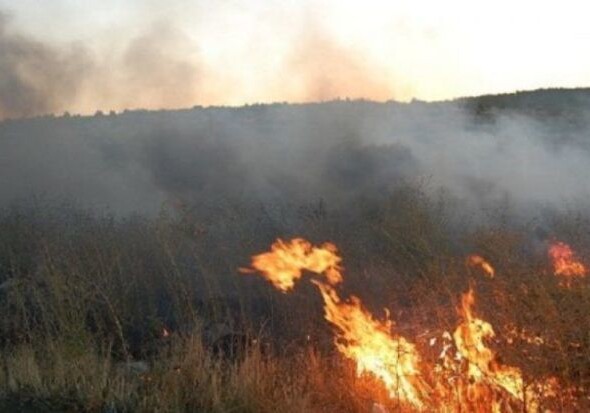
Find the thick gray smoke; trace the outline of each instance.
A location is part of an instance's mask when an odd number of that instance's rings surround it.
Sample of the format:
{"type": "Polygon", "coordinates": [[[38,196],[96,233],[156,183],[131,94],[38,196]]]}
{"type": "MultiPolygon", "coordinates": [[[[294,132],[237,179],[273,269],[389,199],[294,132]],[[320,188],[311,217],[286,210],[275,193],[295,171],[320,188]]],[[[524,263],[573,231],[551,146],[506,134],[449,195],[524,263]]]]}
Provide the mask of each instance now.
{"type": "Polygon", "coordinates": [[[88,57],[83,50],[72,47],[68,50],[54,49],[44,44],[20,35],[11,33],[8,27],[8,17],[0,12],[0,118],[16,117],[53,112],[62,107],[67,106],[76,95],[91,64],[88,57]]]}
{"type": "MultiPolygon", "coordinates": [[[[180,24],[178,15],[162,15],[160,8],[142,1],[136,10],[136,20],[125,22],[122,28],[98,32],[91,38],[60,42],[48,36],[30,34],[17,19],[10,19],[0,11],[0,120],[69,112],[74,113],[92,114],[99,110],[106,112],[138,108],[155,110],[217,104],[284,101],[296,102],[325,101],[343,96],[381,100],[397,98],[411,88],[377,65],[360,49],[341,44],[317,18],[305,19],[298,27],[285,30],[280,18],[272,19],[273,31],[284,30],[281,42],[274,49],[265,43],[269,35],[252,29],[250,43],[229,47],[220,40],[203,39],[180,24]],[[269,49],[254,56],[251,44],[258,44],[269,49]]],[[[197,21],[207,20],[205,7],[191,8],[183,2],[171,0],[169,6],[178,10],[189,8],[197,21]]]]}
{"type": "Polygon", "coordinates": [[[85,111],[92,113],[98,109],[107,110],[120,110],[137,107],[154,109],[192,106],[207,89],[202,82],[205,70],[194,45],[182,32],[165,22],[158,22],[148,26],[138,35],[113,46],[108,52],[97,52],[78,43],[69,45],[47,43],[22,34],[13,28],[10,19],[0,11],[0,120],[35,116],[56,113],[85,111]]]}
{"type": "Polygon", "coordinates": [[[156,213],[163,203],[183,203],[205,207],[229,200],[299,204],[323,199],[330,205],[347,207],[358,200],[385,196],[400,185],[426,183],[425,189],[436,194],[442,187],[463,206],[472,210],[490,208],[502,202],[524,211],[542,208],[587,208],[590,197],[590,182],[585,178],[590,171],[590,108],[587,91],[557,91],[526,94],[528,101],[522,101],[522,95],[498,97],[495,104],[484,104],[482,99],[443,103],[400,103],[340,102],[303,105],[258,105],[234,109],[217,108],[154,112],[129,112],[119,115],[49,118],[0,123],[0,206],[33,195],[70,198],[89,206],[106,207],[120,213],[156,213]]]}

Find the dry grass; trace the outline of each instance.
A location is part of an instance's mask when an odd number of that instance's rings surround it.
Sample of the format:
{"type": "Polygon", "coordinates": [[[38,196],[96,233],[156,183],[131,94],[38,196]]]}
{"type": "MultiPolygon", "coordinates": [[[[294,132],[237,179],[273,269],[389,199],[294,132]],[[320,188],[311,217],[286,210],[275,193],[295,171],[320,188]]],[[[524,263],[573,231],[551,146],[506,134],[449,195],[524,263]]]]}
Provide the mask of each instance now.
{"type": "Polygon", "coordinates": [[[253,346],[238,358],[229,360],[214,356],[204,348],[199,335],[181,337],[172,336],[157,355],[149,361],[149,370],[139,370],[135,363],[116,362],[111,356],[90,350],[78,355],[63,354],[64,346],[56,343],[41,350],[23,344],[6,355],[1,367],[2,378],[0,382],[2,399],[0,406],[3,410],[58,412],[64,411],[169,412],[331,412],[335,411],[348,412],[367,411],[374,400],[388,400],[373,382],[355,378],[352,364],[321,355],[309,348],[301,349],[296,353],[280,357],[263,355],[259,348],[253,346]]]}
{"type": "MultiPolygon", "coordinates": [[[[458,298],[473,278],[477,283],[476,313],[493,325],[499,338],[490,344],[506,363],[520,367],[527,378],[553,376],[576,391],[561,398],[558,411],[587,410],[590,379],[590,289],[586,279],[569,289],[561,288],[549,269],[537,232],[538,222],[507,223],[501,219],[489,219],[485,225],[462,225],[442,202],[433,202],[415,189],[403,189],[392,200],[368,201],[348,210],[328,210],[322,203],[291,209],[228,204],[213,211],[186,210],[164,213],[156,219],[131,218],[121,219],[97,215],[66,205],[47,204],[5,210],[0,213],[0,311],[5,315],[0,322],[0,411],[174,412],[367,412],[375,400],[399,412],[396,402],[387,398],[382,387],[367,377],[356,378],[351,364],[334,353],[330,329],[323,320],[320,298],[313,287],[303,282],[292,295],[279,294],[257,277],[239,275],[236,269],[247,264],[250,255],[265,250],[276,237],[303,236],[317,242],[329,240],[340,246],[346,269],[345,293],[356,293],[376,315],[383,315],[383,307],[390,310],[400,332],[414,338],[426,358],[438,356],[427,345],[429,338],[456,327],[458,298]],[[258,341],[255,345],[237,346],[237,354],[219,355],[214,329],[220,326],[258,341]],[[496,266],[497,277],[491,281],[464,264],[465,253],[480,252],[496,266]],[[547,345],[539,346],[509,338],[513,328],[524,328],[543,338],[547,345]],[[148,371],[134,371],[138,359],[150,365],[148,371]],[[172,334],[162,338],[164,327],[172,334]]],[[[580,214],[568,213],[544,217],[543,227],[550,236],[569,241],[585,262],[590,262],[590,220],[580,214]]]]}

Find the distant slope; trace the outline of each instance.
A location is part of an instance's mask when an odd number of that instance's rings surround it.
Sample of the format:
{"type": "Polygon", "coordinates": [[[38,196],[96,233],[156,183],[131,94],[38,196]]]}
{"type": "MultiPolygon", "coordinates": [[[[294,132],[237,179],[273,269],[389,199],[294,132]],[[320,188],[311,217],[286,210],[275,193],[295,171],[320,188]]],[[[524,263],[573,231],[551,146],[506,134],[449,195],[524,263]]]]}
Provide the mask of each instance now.
{"type": "Polygon", "coordinates": [[[426,182],[433,192],[442,187],[470,207],[488,207],[507,198],[517,206],[578,204],[590,200],[590,182],[579,177],[590,175],[590,89],[561,90],[557,89],[458,99],[447,102],[382,103],[344,100],[323,103],[251,105],[237,108],[220,107],[162,111],[129,111],[84,117],[66,116],[7,121],[0,124],[0,207],[29,196],[67,197],[94,207],[107,207],[120,213],[139,212],[156,213],[164,201],[214,206],[223,200],[237,199],[241,202],[276,202],[299,203],[321,199],[344,208],[358,199],[385,196],[401,185],[426,182]]]}
{"type": "Polygon", "coordinates": [[[578,111],[581,107],[587,110],[590,106],[590,88],[578,88],[570,89],[554,88],[552,89],[542,89],[531,91],[519,91],[514,93],[510,93],[493,95],[486,95],[456,99],[455,102],[479,112],[487,112],[497,110],[509,111],[516,110],[532,114],[551,114],[555,115],[578,111]]]}

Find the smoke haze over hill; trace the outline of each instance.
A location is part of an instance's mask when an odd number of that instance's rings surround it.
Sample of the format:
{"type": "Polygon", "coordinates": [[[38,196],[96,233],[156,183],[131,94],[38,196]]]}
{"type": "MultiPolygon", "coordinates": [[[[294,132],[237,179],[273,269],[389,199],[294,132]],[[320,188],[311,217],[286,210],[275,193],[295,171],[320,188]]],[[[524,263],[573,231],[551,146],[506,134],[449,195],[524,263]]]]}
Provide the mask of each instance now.
{"type": "Polygon", "coordinates": [[[521,1],[518,5],[502,0],[493,7],[482,8],[464,0],[440,3],[428,0],[391,2],[372,0],[362,3],[331,0],[275,1],[256,2],[240,0],[221,2],[173,0],[165,2],[130,0],[107,0],[97,3],[56,0],[49,2],[0,0],[0,118],[24,117],[63,112],[93,114],[96,110],[169,109],[199,105],[236,105],[278,102],[314,102],[340,98],[408,101],[415,98],[429,101],[545,87],[579,87],[589,84],[590,61],[583,52],[589,36],[585,7],[574,0],[565,0],[559,6],[521,1]],[[504,10],[511,10],[509,19],[504,10]]]}
{"type": "Polygon", "coordinates": [[[48,118],[6,122],[0,125],[1,202],[4,206],[17,199],[40,194],[51,197],[68,197],[89,206],[108,207],[116,212],[155,213],[165,202],[204,205],[232,199],[250,202],[306,203],[322,199],[332,206],[346,206],[352,201],[384,196],[402,185],[422,185],[434,195],[443,188],[465,208],[490,208],[504,201],[517,208],[586,207],[590,192],[590,184],[581,178],[590,172],[589,110],[588,91],[549,91],[495,98],[499,108],[487,103],[485,98],[445,103],[382,104],[367,102],[337,102],[303,105],[258,105],[234,109],[218,108],[154,112],[141,111],[109,116],[48,118]],[[511,108],[500,108],[528,98],[530,103],[511,108]]]}

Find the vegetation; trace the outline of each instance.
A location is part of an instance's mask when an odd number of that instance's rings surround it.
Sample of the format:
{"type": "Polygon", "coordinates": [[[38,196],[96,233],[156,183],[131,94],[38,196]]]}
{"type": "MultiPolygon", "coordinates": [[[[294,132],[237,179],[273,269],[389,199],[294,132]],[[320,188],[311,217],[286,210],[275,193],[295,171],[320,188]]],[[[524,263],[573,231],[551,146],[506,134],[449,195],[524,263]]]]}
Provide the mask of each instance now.
{"type": "Polygon", "coordinates": [[[84,117],[71,114],[0,122],[0,150],[3,168],[0,184],[0,402],[0,411],[51,412],[369,412],[377,402],[391,412],[403,411],[397,400],[389,397],[382,384],[368,375],[356,376],[355,366],[336,350],[332,328],[324,318],[322,298],[313,284],[301,281],[290,295],[281,293],[260,277],[246,271],[252,256],[266,250],[278,238],[302,237],[316,244],[332,241],[343,258],[345,281],[337,286],[340,297],[358,296],[367,310],[382,321],[389,313],[396,333],[408,338],[432,366],[440,362],[442,336],[458,327],[460,298],[472,285],[476,296],[474,314],[492,325],[497,335],[486,342],[501,363],[521,370],[526,384],[543,379],[558,383],[559,391],[545,394],[540,411],[590,412],[590,275],[565,284],[555,273],[548,256],[549,245],[565,241],[584,265],[590,265],[590,222],[588,188],[578,177],[587,175],[590,89],[538,91],[460,99],[450,102],[377,102],[340,100],[318,104],[277,104],[162,111],[129,111],[84,117]],[[480,255],[496,269],[493,279],[466,263],[469,254],[480,255]],[[21,199],[46,193],[53,198],[21,199]],[[55,201],[65,196],[78,202],[55,201]]]}
{"type": "Polygon", "coordinates": [[[0,304],[1,312],[0,411],[171,412],[368,412],[375,401],[395,412],[400,409],[377,381],[367,376],[356,377],[354,365],[336,353],[329,325],[323,319],[321,299],[311,284],[301,283],[293,294],[281,294],[260,278],[237,270],[249,265],[250,256],[265,250],[278,237],[302,236],[318,243],[330,240],[339,247],[346,273],[344,291],[358,295],[374,314],[383,317],[385,307],[391,314],[397,329],[435,360],[437,351],[428,341],[457,326],[456,307],[462,294],[474,280],[477,297],[475,312],[493,325],[498,337],[489,344],[505,363],[519,367],[527,378],[555,377],[566,391],[550,399],[553,411],[584,411],[590,407],[590,289],[585,278],[564,289],[553,274],[546,253],[546,243],[553,238],[568,241],[583,262],[590,262],[590,217],[572,212],[544,215],[542,228],[536,220],[515,222],[504,219],[510,211],[499,210],[484,220],[466,223],[464,217],[456,217],[450,200],[433,200],[416,187],[399,187],[390,197],[355,202],[354,208],[333,207],[322,202],[299,206],[220,203],[217,209],[206,212],[184,206],[162,212],[157,218],[117,217],[88,211],[66,203],[38,201],[0,211],[0,304]],[[496,266],[496,278],[490,279],[464,264],[466,254],[479,253],[496,266]],[[546,343],[542,347],[513,332],[525,330],[546,343]]]}

